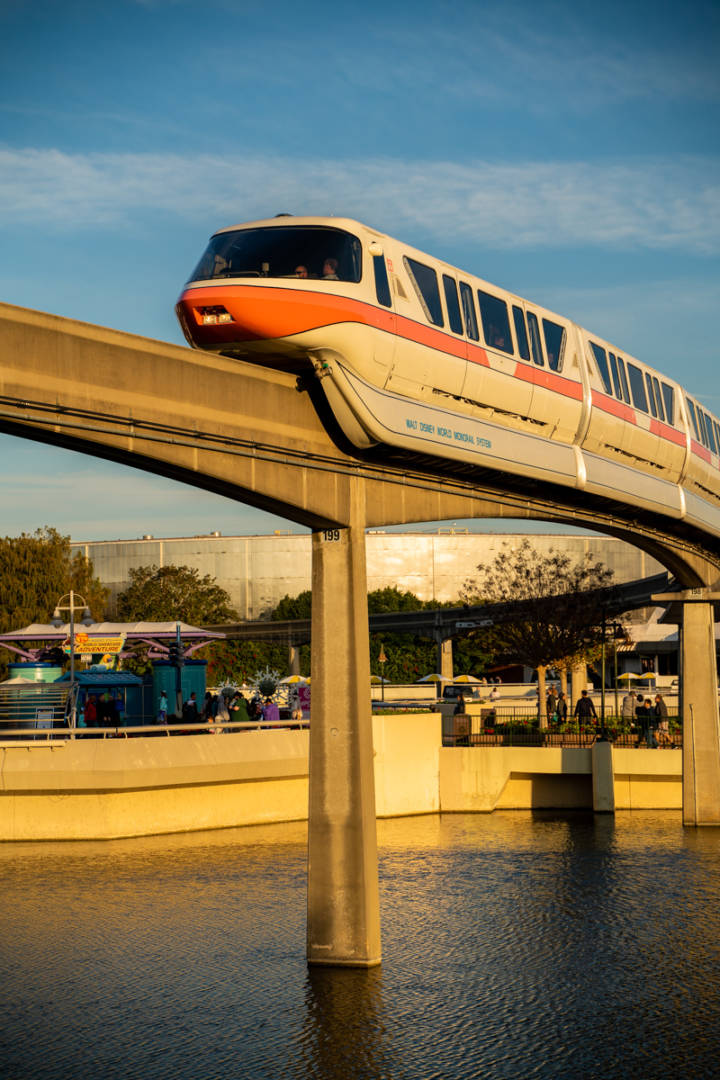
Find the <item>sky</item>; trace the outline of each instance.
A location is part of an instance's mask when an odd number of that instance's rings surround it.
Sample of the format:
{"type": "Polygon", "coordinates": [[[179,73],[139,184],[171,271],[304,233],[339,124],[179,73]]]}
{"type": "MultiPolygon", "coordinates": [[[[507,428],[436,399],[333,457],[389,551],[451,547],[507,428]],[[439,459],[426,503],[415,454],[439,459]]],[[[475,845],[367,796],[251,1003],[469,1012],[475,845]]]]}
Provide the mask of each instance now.
{"type": "MultiPolygon", "coordinates": [[[[173,308],[184,283],[216,228],[282,213],[350,216],[573,319],[684,384],[712,413],[720,414],[717,325],[720,289],[720,7],[716,2],[608,2],[509,0],[431,4],[418,0],[259,4],[241,0],[30,0],[0,0],[0,300],[184,345],[173,308]]],[[[228,535],[305,529],[209,493],[90,457],[0,435],[0,534],[14,536],[49,524],[78,540],[190,535],[218,530],[228,535]]]]}

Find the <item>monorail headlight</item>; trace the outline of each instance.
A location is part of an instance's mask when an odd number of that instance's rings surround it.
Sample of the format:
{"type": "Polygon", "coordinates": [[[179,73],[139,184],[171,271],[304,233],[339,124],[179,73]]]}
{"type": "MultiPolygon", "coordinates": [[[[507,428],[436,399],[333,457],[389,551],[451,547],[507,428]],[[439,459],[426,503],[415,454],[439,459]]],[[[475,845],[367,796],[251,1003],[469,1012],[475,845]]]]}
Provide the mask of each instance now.
{"type": "Polygon", "coordinates": [[[376,257],[381,256],[384,254],[382,245],[375,241],[372,241],[368,247],[368,252],[371,256],[376,257]]]}
{"type": "Polygon", "coordinates": [[[229,323],[233,321],[232,316],[223,305],[215,305],[211,306],[205,306],[198,309],[201,325],[212,325],[229,323]]]}

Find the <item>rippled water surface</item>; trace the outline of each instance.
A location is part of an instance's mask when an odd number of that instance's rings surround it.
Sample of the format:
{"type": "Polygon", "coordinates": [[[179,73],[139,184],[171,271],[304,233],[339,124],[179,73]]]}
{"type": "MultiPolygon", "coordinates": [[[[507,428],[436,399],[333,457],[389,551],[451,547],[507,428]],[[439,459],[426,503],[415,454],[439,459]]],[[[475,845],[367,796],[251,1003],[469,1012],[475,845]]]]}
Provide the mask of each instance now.
{"type": "Polygon", "coordinates": [[[719,903],[720,829],[683,830],[678,814],[573,815],[499,813],[403,819],[378,823],[384,964],[370,972],[307,968],[305,961],[305,826],[289,825],[100,844],[0,846],[3,906],[0,934],[0,1076],[5,1080],[56,1078],[359,1078],[378,1080],[478,1078],[714,1078],[720,1076],[719,903]]]}

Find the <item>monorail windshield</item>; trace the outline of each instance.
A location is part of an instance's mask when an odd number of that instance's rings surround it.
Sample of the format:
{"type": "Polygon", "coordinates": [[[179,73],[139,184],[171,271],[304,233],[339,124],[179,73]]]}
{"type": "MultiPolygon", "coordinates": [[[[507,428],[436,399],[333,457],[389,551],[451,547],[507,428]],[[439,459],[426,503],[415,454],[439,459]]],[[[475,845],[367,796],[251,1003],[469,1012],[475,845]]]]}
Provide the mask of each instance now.
{"type": "Polygon", "coordinates": [[[304,278],[360,282],[362,267],[361,245],[358,238],[342,230],[326,227],[279,226],[244,229],[218,233],[211,238],[207,248],[189,280],[193,281],[240,277],[287,278],[304,278]]]}

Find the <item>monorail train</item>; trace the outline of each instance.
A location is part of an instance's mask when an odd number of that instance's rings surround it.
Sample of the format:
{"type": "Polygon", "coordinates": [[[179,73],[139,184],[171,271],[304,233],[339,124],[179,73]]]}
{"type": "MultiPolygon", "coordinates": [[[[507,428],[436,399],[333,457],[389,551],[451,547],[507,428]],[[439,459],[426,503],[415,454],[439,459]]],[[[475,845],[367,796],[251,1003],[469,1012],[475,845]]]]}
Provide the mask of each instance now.
{"type": "Polygon", "coordinates": [[[357,448],[383,445],[569,486],[669,516],[720,535],[720,423],[687,394],[680,385],[568,319],[459,270],[351,219],[283,216],[225,228],[215,233],[176,305],[178,317],[190,346],[294,372],[315,371],[344,436],[357,448]]]}

